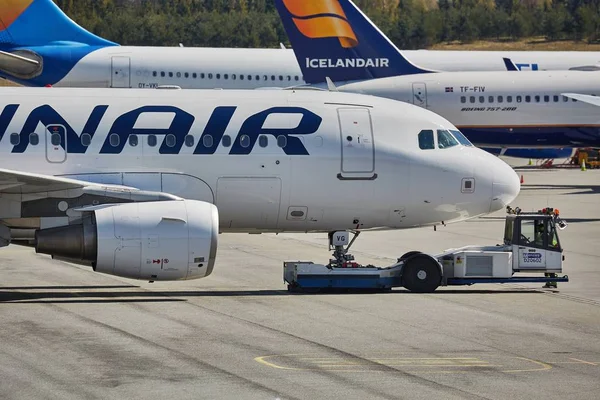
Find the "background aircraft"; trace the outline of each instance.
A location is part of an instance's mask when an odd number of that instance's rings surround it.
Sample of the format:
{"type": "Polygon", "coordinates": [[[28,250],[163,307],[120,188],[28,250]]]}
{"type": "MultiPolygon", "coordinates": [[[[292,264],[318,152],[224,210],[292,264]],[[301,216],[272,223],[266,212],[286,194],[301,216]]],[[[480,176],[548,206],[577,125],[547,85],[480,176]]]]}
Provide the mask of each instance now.
{"type": "MultiPolygon", "coordinates": [[[[243,49],[121,46],[92,34],[79,26],[65,15],[51,0],[34,0],[22,1],[0,0],[1,19],[0,42],[0,76],[24,85],[35,86],[47,85],[80,87],[155,88],[162,85],[174,85],[184,88],[204,88],[243,89],[269,87],[289,87],[304,83],[304,78],[292,51],[280,49],[243,49]]],[[[357,47],[347,46],[341,60],[352,59],[355,50],[366,51],[383,56],[382,60],[389,59],[389,67],[373,68],[334,68],[345,80],[358,71],[361,78],[372,78],[420,72],[412,63],[430,70],[458,71],[505,70],[504,57],[509,57],[522,68],[559,69],[600,64],[599,53],[574,53],[504,52],[404,51],[410,62],[404,62],[395,55],[397,49],[389,42],[372,47],[366,39],[379,32],[361,22],[362,13],[346,1],[288,1],[284,3],[310,27],[316,21],[322,21],[326,32],[330,21],[336,21],[339,27],[344,27],[348,42],[353,45],[353,34],[361,40],[357,47]],[[327,18],[312,18],[323,11],[323,4],[332,7],[327,18]]],[[[333,37],[318,45],[316,58],[307,60],[299,52],[300,64],[310,66],[306,76],[309,83],[321,82],[333,70],[328,67],[329,46],[340,47],[340,39],[333,37]]],[[[278,0],[278,8],[284,7],[282,2],[278,0]]]]}
{"type": "Polygon", "coordinates": [[[0,90],[0,182],[0,236],[4,245],[12,242],[33,242],[38,252],[92,264],[97,271],[136,279],[169,280],[200,278],[211,274],[216,254],[218,232],[292,232],[406,228],[462,220],[502,209],[517,196],[520,186],[515,172],[502,161],[472,146],[450,123],[433,113],[411,105],[371,96],[313,91],[163,91],[158,101],[155,91],[129,90],[116,97],[110,89],[4,88],[0,90]],[[441,149],[443,140],[453,143],[441,149]]]}
{"type": "MultiPolygon", "coordinates": [[[[438,113],[454,123],[474,144],[484,147],[508,148],[547,147],[573,147],[600,146],[600,113],[592,95],[600,94],[600,71],[529,71],[443,72],[433,73],[414,66],[364,14],[349,0],[340,0],[339,17],[332,17],[342,26],[351,27],[356,39],[346,46],[337,36],[314,34],[306,34],[307,26],[296,17],[308,5],[324,8],[329,2],[303,2],[291,0],[276,0],[277,6],[307,81],[320,81],[316,86],[325,86],[326,77],[339,84],[335,90],[375,95],[411,103],[438,113]],[[370,66],[325,68],[316,73],[309,60],[323,58],[326,53],[330,60],[324,64],[348,63],[358,64],[358,60],[374,60],[370,66]],[[577,93],[590,97],[577,101],[575,97],[562,96],[567,93],[577,93]],[[412,73],[403,75],[401,69],[412,68],[412,73]],[[383,59],[389,60],[388,67],[381,67],[383,59]]],[[[566,58],[573,60],[580,56],[578,52],[566,58]]],[[[597,57],[593,52],[587,57],[597,57]]],[[[529,152],[528,159],[536,152],[529,152]]],[[[560,54],[552,55],[558,59],[560,54]]]]}

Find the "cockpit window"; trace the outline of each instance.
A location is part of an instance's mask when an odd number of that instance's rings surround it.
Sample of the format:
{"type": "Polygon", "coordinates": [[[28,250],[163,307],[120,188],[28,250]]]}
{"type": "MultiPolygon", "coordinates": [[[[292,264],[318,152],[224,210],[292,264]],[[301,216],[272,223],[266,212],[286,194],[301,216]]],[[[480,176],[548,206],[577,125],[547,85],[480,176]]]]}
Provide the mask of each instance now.
{"type": "Polygon", "coordinates": [[[450,131],[459,142],[461,144],[465,146],[472,147],[473,147],[473,145],[460,131],[456,130],[452,130],[450,131]]]}
{"type": "Polygon", "coordinates": [[[419,133],[419,145],[420,149],[426,150],[429,149],[433,149],[435,148],[434,137],[434,132],[431,130],[424,130],[419,133]]]}
{"type": "Polygon", "coordinates": [[[446,130],[437,130],[438,140],[438,148],[443,149],[453,147],[458,145],[459,143],[458,142],[450,132],[446,130]]]}

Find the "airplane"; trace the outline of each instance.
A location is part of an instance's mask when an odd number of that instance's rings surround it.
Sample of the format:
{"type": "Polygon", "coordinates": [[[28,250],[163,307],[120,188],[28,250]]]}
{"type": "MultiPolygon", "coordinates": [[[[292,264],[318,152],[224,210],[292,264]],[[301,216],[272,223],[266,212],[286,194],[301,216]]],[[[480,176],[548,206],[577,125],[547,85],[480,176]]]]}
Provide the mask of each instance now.
{"type": "Polygon", "coordinates": [[[60,260],[90,265],[98,272],[148,281],[197,279],[210,275],[215,263],[219,233],[238,232],[255,233],[355,231],[397,229],[461,221],[505,208],[519,194],[520,186],[516,172],[501,160],[471,145],[452,124],[434,113],[412,105],[371,96],[310,90],[267,90],[233,91],[197,90],[161,90],[129,89],[115,96],[113,89],[57,88],[0,88],[0,247],[11,243],[33,246],[38,253],[48,254],[60,260]],[[453,146],[440,147],[441,140],[453,142],[453,146]]]}
{"type": "MultiPolygon", "coordinates": [[[[122,46],[88,32],[66,16],[52,0],[0,0],[0,10],[7,15],[0,15],[0,75],[0,76],[25,86],[45,86],[135,88],[156,88],[160,86],[174,86],[182,88],[211,89],[249,89],[269,87],[287,87],[319,82],[326,76],[330,75],[326,47],[319,47],[317,58],[301,60],[301,64],[310,66],[303,75],[292,50],[280,49],[254,49],[122,46]]],[[[503,59],[509,57],[520,70],[562,70],[572,68],[596,68],[600,63],[600,52],[487,52],[419,50],[402,52],[411,61],[405,62],[394,55],[395,47],[389,42],[369,49],[370,54],[387,54],[382,58],[359,60],[357,64],[373,62],[380,63],[379,68],[369,68],[364,78],[376,78],[420,72],[414,65],[430,70],[451,71],[507,70],[503,59]]],[[[308,24],[324,19],[311,17],[322,11],[320,3],[332,8],[322,27],[328,28],[331,21],[337,21],[345,30],[351,44],[355,34],[361,36],[364,30],[370,30],[369,35],[379,32],[362,23],[360,11],[349,9],[347,3],[330,0],[324,3],[286,0],[294,12],[301,13],[301,20],[308,24]]],[[[362,68],[345,67],[334,71],[363,71],[362,68]]],[[[341,40],[331,37],[327,43],[339,46],[341,40]]],[[[365,45],[359,45],[358,49],[365,50],[365,45]]],[[[346,57],[339,62],[345,63],[346,57]]]]}
{"type": "MultiPolygon", "coordinates": [[[[330,10],[327,17],[336,20],[339,31],[321,35],[308,30],[302,10],[324,12],[318,7],[326,7],[330,2],[308,2],[293,0],[276,0],[276,5],[305,77],[317,87],[327,87],[331,90],[375,95],[411,103],[430,110],[444,117],[456,125],[471,142],[480,147],[505,148],[600,147],[600,113],[594,95],[600,95],[600,71],[531,71],[433,72],[413,65],[365,15],[349,0],[340,0],[337,14],[330,10]],[[396,66],[397,70],[410,65],[414,73],[402,75],[384,71],[382,59],[389,60],[388,67],[396,66]],[[325,68],[315,70],[308,60],[319,59],[329,57],[324,63],[325,68]],[[350,34],[343,29],[351,29],[354,35],[350,44],[341,40],[350,34]],[[579,100],[571,94],[589,96],[579,100]],[[340,66],[333,68],[326,67],[334,64],[340,66]]],[[[514,66],[514,60],[505,57],[504,62],[507,66],[514,66]]],[[[577,53],[566,58],[578,58],[577,53]]]]}

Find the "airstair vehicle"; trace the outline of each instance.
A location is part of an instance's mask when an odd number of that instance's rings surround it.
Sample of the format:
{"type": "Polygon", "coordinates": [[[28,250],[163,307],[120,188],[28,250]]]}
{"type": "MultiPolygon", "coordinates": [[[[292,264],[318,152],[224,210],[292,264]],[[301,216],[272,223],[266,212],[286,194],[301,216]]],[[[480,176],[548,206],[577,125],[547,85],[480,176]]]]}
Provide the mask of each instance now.
{"type": "Polygon", "coordinates": [[[290,291],[309,291],[333,289],[384,291],[397,287],[404,287],[412,292],[425,293],[434,292],[439,286],[466,285],[481,283],[534,283],[539,282],[556,287],[556,282],[568,282],[568,276],[558,277],[562,272],[564,257],[557,232],[567,227],[567,223],[560,218],[558,209],[545,208],[536,212],[523,212],[518,208],[507,207],[503,244],[487,246],[468,246],[449,250],[437,255],[431,255],[416,251],[407,252],[391,266],[382,268],[371,265],[360,265],[349,252],[350,247],[360,232],[356,232],[354,237],[350,242],[350,232],[336,232],[329,235],[330,247],[334,258],[326,265],[309,262],[284,262],[284,280],[290,291]]]}

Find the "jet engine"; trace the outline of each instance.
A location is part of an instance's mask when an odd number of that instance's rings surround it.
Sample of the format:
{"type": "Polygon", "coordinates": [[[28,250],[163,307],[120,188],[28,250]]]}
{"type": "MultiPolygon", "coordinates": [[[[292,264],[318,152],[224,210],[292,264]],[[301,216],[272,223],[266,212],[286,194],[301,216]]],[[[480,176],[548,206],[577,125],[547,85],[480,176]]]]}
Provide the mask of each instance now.
{"type": "Polygon", "coordinates": [[[170,201],[108,205],[96,207],[90,212],[86,212],[81,224],[57,227],[37,231],[35,237],[35,252],[47,254],[60,259],[81,263],[89,263],[95,271],[128,278],[155,281],[181,280],[202,278],[211,274],[215,263],[219,225],[217,208],[213,204],[192,200],[170,201]]]}

